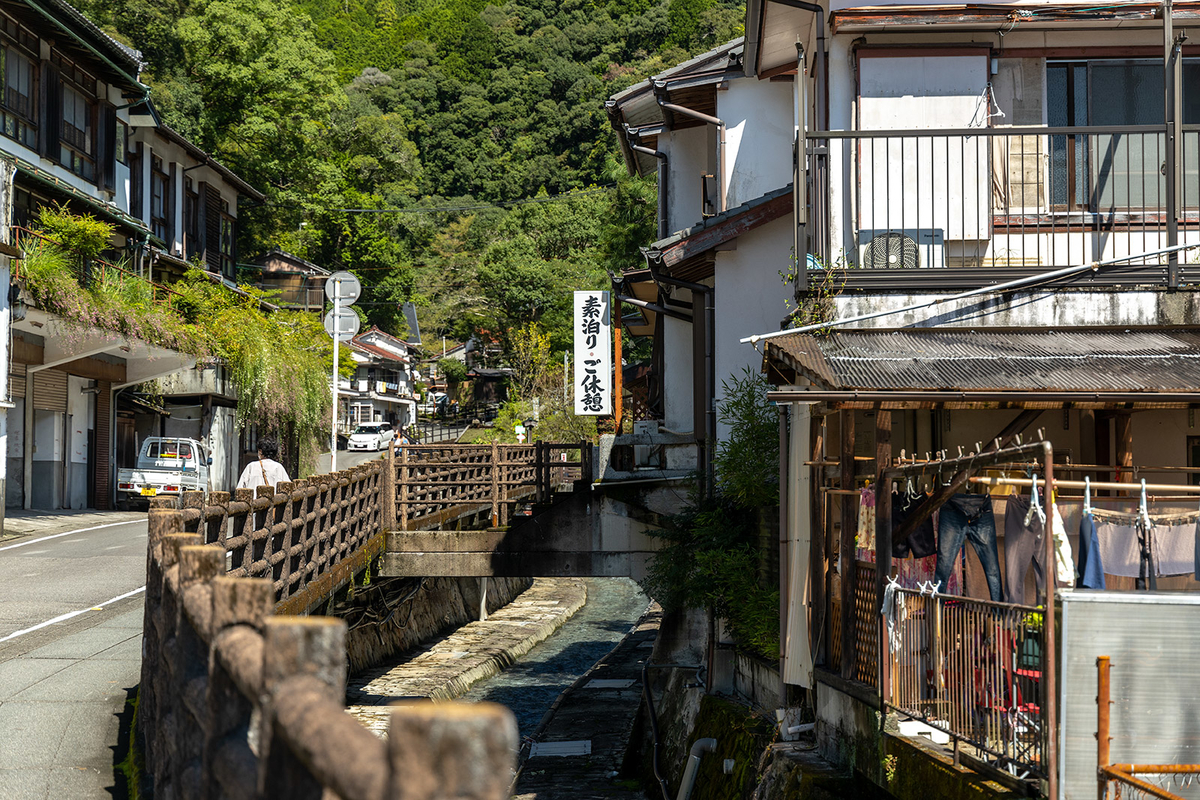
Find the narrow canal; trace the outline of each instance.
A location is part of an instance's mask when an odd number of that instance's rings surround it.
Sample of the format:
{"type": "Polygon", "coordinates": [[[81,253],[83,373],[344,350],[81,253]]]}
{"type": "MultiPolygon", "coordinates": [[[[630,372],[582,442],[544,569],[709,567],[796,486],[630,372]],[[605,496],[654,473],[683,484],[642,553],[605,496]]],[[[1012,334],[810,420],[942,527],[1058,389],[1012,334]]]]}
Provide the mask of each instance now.
{"type": "Polygon", "coordinates": [[[586,672],[621,640],[648,607],[649,600],[636,583],[628,578],[585,578],[588,596],[586,604],[553,635],[535,647],[518,662],[499,674],[476,684],[462,699],[468,701],[491,701],[507,706],[515,713],[522,736],[530,735],[560,693],[586,672]]]}

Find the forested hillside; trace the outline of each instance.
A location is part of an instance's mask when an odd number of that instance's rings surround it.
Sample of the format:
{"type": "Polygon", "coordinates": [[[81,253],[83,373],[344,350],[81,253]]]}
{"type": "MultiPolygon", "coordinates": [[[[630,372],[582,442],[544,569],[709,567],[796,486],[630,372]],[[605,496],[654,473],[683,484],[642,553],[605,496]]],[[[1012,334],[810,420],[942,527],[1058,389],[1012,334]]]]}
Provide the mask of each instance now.
{"type": "Polygon", "coordinates": [[[395,302],[417,299],[424,334],[462,339],[474,329],[502,335],[524,321],[539,320],[560,348],[566,344],[569,289],[601,284],[606,266],[627,266],[653,234],[653,185],[624,179],[602,105],[608,95],[740,33],[742,9],[726,0],[513,0],[497,6],[479,0],[106,0],[83,0],[84,13],[143,52],[155,100],[166,121],[268,193],[265,206],[245,209],[244,256],[275,245],[327,267],[357,271],[369,290],[361,308],[384,329],[404,331],[395,302]],[[571,199],[533,203],[568,192],[571,199]]]}

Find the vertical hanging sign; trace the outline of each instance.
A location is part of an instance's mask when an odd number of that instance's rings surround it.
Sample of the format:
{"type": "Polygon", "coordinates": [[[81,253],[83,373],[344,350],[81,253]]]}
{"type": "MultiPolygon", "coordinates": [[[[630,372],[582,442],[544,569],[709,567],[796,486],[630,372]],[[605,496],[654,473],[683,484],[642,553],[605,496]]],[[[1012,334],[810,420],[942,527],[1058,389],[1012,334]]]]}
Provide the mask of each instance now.
{"type": "Polygon", "coordinates": [[[610,293],[606,291],[574,291],[575,415],[611,415],[613,406],[610,308],[610,293]]]}

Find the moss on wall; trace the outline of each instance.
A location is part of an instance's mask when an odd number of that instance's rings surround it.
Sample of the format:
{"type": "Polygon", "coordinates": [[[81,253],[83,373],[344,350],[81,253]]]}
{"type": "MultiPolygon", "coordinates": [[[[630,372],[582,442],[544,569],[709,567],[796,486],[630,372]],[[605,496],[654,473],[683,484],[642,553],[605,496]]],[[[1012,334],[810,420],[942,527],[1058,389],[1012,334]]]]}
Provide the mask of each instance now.
{"type": "Polygon", "coordinates": [[[693,800],[749,800],[759,780],[759,762],[764,751],[775,737],[774,725],[742,706],[721,698],[709,695],[702,698],[695,726],[688,741],[688,748],[697,740],[711,737],[717,740],[716,751],[703,755],[692,795],[693,800]],[[731,774],[724,774],[723,766],[726,759],[734,760],[731,774]]]}

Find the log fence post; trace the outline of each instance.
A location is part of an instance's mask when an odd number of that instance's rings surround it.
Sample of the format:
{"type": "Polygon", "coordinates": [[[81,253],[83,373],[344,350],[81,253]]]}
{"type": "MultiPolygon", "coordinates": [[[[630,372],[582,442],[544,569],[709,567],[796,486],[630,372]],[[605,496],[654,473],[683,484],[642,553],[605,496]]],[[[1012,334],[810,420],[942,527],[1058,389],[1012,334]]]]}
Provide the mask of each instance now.
{"type": "Polygon", "coordinates": [[[258,792],[261,797],[271,800],[318,800],[324,796],[324,789],[286,744],[277,740],[275,729],[276,694],[288,679],[299,676],[313,677],[328,688],[329,696],[341,704],[345,697],[346,649],[347,626],[343,620],[325,617],[272,617],[265,620],[263,628],[262,705],[260,716],[258,792]]]}
{"type": "Polygon", "coordinates": [[[456,798],[460,800],[506,800],[519,744],[516,720],[508,709],[493,703],[451,703],[405,702],[393,706],[387,739],[390,779],[385,800],[430,800],[434,798],[456,798]]]}

